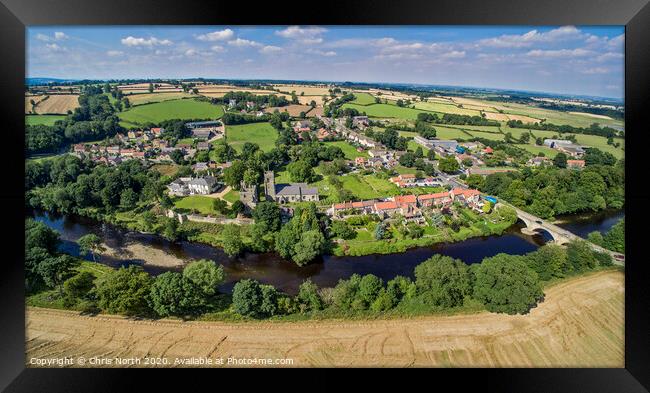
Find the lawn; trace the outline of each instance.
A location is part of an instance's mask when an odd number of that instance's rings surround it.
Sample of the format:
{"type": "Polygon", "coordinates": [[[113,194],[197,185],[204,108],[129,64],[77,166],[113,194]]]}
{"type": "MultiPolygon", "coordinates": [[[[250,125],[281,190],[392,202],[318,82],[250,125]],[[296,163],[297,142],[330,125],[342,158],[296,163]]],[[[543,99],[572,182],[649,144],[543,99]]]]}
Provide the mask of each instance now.
{"type": "Polygon", "coordinates": [[[233,189],[231,190],[223,196],[223,199],[232,204],[233,203],[238,200],[239,200],[239,192],[236,190],[233,189]]]}
{"type": "Polygon", "coordinates": [[[351,101],[351,103],[359,105],[367,105],[374,104],[375,102],[375,97],[368,93],[354,93],[355,99],[356,100],[351,101]]]}
{"type": "Polygon", "coordinates": [[[360,152],[356,150],[357,149],[345,141],[333,141],[331,142],[324,142],[325,145],[337,146],[342,150],[345,155],[345,158],[349,160],[353,160],[358,157],[368,157],[368,153],[364,151],[360,152]]]}
{"type": "Polygon", "coordinates": [[[269,151],[275,147],[275,142],[278,137],[278,133],[268,122],[262,122],[239,125],[230,125],[226,126],[226,142],[239,152],[241,152],[245,142],[257,143],[262,151],[269,151]]]}
{"type": "Polygon", "coordinates": [[[63,120],[67,117],[64,115],[25,115],[25,125],[42,125],[53,126],[56,121],[63,120]]]}
{"type": "Polygon", "coordinates": [[[351,103],[345,103],[342,108],[352,108],[357,109],[360,113],[365,112],[368,117],[389,118],[410,119],[412,120],[416,119],[418,114],[426,112],[426,111],[398,106],[389,104],[374,104],[365,106],[351,103]]]}
{"type": "Polygon", "coordinates": [[[624,139],[618,138],[614,138],[614,142],[619,142],[622,146],[618,148],[607,144],[607,138],[595,135],[575,134],[578,144],[585,146],[594,147],[612,154],[617,158],[621,158],[625,155],[623,149],[625,145],[624,139]]]}
{"type": "Polygon", "coordinates": [[[165,120],[178,119],[190,120],[191,119],[217,119],[223,116],[224,112],[221,106],[213,105],[207,102],[189,99],[181,99],[136,106],[118,114],[120,121],[126,125],[142,125],[150,122],[156,124],[165,120]]]}
{"type": "Polygon", "coordinates": [[[211,214],[216,214],[212,207],[213,205],[214,198],[207,197],[203,196],[194,195],[190,196],[184,197],[174,200],[174,207],[181,209],[186,209],[190,211],[194,211],[195,210],[202,214],[206,215],[211,214]]]}

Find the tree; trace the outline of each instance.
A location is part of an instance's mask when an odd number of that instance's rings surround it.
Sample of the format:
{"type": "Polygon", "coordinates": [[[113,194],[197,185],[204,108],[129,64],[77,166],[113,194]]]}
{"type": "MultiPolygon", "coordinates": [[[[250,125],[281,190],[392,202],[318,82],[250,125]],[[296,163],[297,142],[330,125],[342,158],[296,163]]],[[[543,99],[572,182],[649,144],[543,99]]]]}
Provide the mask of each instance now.
{"type": "Polygon", "coordinates": [[[116,313],[130,315],[143,315],[149,310],[147,301],[152,281],[150,275],[139,266],[132,265],[128,267],[122,267],[103,276],[99,282],[96,290],[99,301],[98,305],[101,309],[111,313],[116,313]]]}
{"type": "Polygon", "coordinates": [[[252,214],[254,219],[257,224],[262,224],[270,231],[274,232],[280,230],[281,220],[281,216],[279,207],[277,203],[274,202],[264,201],[257,204],[252,214]]]}
{"type": "Polygon", "coordinates": [[[337,220],[332,222],[331,229],[333,235],[339,238],[344,239],[353,239],[356,235],[356,231],[352,228],[344,221],[337,220]]]}
{"type": "Polygon", "coordinates": [[[321,310],[323,307],[323,302],[321,297],[318,292],[318,288],[309,278],[300,285],[298,294],[296,297],[300,306],[302,312],[321,310]]]}
{"type": "Polygon", "coordinates": [[[235,312],[241,315],[246,316],[253,317],[259,314],[262,303],[262,292],[259,284],[257,281],[250,279],[244,279],[236,283],[233,288],[232,297],[232,302],[235,312]]]}
{"type": "Polygon", "coordinates": [[[105,251],[105,247],[103,247],[102,241],[100,237],[92,233],[90,233],[79,238],[77,242],[80,248],[81,255],[87,255],[87,253],[91,253],[93,261],[96,262],[96,254],[100,253],[105,251]]]}
{"type": "Polygon", "coordinates": [[[525,260],[529,267],[537,273],[540,279],[545,281],[555,277],[563,277],[572,269],[568,264],[566,251],[561,246],[553,244],[546,244],[535,251],[526,255],[525,260]]]}
{"type": "Polygon", "coordinates": [[[567,157],[565,153],[558,153],[553,160],[554,165],[559,168],[566,168],[567,164],[567,157]]]}
{"type": "Polygon", "coordinates": [[[173,242],[177,240],[179,236],[178,233],[178,221],[174,218],[163,217],[163,228],[161,234],[164,238],[168,240],[173,242]]]}
{"type": "Polygon", "coordinates": [[[609,231],[605,235],[603,238],[603,247],[616,252],[625,253],[625,223],[624,218],[611,227],[609,231]]]}
{"type": "Polygon", "coordinates": [[[152,309],[160,316],[181,315],[186,315],[196,312],[204,303],[203,296],[199,288],[191,281],[182,274],[177,272],[166,272],[156,277],[152,285],[151,285],[149,298],[152,309]]]}
{"type": "Polygon", "coordinates": [[[226,184],[238,190],[240,189],[241,183],[244,178],[246,167],[244,162],[240,160],[235,160],[230,167],[224,169],[223,173],[223,177],[226,184]]]}
{"type": "Polygon", "coordinates": [[[294,253],[292,257],[293,261],[300,266],[306,265],[309,262],[322,253],[325,245],[325,239],[322,233],[317,230],[313,230],[302,233],[299,242],[294,245],[294,253]]]}
{"type": "Polygon", "coordinates": [[[184,162],[184,155],[182,151],[180,150],[173,150],[169,155],[173,162],[179,165],[182,165],[184,162]]]}
{"type": "Polygon", "coordinates": [[[37,267],[37,270],[43,281],[49,288],[58,288],[60,295],[63,294],[63,282],[73,275],[73,270],[79,263],[79,261],[68,255],[59,255],[61,256],[51,257],[43,259],[37,267]]]}
{"type": "Polygon", "coordinates": [[[579,272],[588,269],[592,269],[597,266],[597,261],[594,256],[594,252],[586,241],[577,239],[568,243],[566,250],[568,263],[574,271],[579,272]]]}
{"type": "Polygon", "coordinates": [[[362,277],[359,283],[359,290],[358,295],[361,300],[367,309],[373,303],[379,294],[381,289],[383,289],[383,281],[378,277],[372,274],[367,274],[362,277]]]}
{"type": "Polygon", "coordinates": [[[226,254],[231,257],[235,257],[241,254],[244,249],[244,245],[241,239],[240,231],[240,227],[235,224],[226,224],[223,229],[221,234],[222,236],[223,249],[226,254]]]}
{"type": "Polygon", "coordinates": [[[522,257],[504,254],[498,254],[493,257],[484,259],[481,264],[477,265],[475,272],[474,297],[483,302],[488,310],[493,312],[513,314],[526,314],[544,296],[537,274],[527,266],[522,257]]]}
{"type": "Polygon", "coordinates": [[[427,151],[427,158],[430,160],[435,160],[436,158],[436,154],[434,150],[432,149],[431,149],[427,151]]]}
{"type": "Polygon", "coordinates": [[[242,201],[240,200],[236,200],[236,201],[232,203],[231,208],[232,213],[236,216],[237,215],[244,212],[246,208],[246,207],[242,201]]]}
{"type": "Polygon", "coordinates": [[[300,161],[293,162],[286,166],[289,173],[292,181],[297,182],[305,182],[307,183],[312,182],[315,177],[315,173],[312,166],[307,162],[302,160],[298,160],[300,161]]]}
{"type": "Polygon", "coordinates": [[[451,174],[456,173],[460,168],[459,163],[458,163],[453,155],[446,156],[448,157],[443,158],[438,161],[438,169],[446,173],[451,174]]]}
{"type": "Polygon", "coordinates": [[[435,255],[419,265],[415,269],[415,283],[417,291],[417,295],[427,304],[446,308],[451,307],[456,307],[462,305],[465,297],[471,294],[471,290],[468,266],[461,261],[447,256],[435,255]]]}
{"type": "Polygon", "coordinates": [[[228,208],[228,206],[227,202],[221,199],[217,198],[214,198],[212,202],[212,208],[215,212],[220,213],[222,214],[226,212],[228,208]]]}
{"type": "Polygon", "coordinates": [[[225,278],[223,267],[208,259],[203,259],[189,263],[183,270],[183,276],[194,284],[198,288],[202,291],[205,296],[212,296],[217,292],[217,288],[224,282],[225,278]]]}
{"type": "Polygon", "coordinates": [[[66,301],[67,304],[72,305],[79,299],[83,299],[87,298],[90,292],[94,287],[94,281],[96,277],[92,272],[83,271],[66,280],[63,285],[63,290],[66,301]]]}

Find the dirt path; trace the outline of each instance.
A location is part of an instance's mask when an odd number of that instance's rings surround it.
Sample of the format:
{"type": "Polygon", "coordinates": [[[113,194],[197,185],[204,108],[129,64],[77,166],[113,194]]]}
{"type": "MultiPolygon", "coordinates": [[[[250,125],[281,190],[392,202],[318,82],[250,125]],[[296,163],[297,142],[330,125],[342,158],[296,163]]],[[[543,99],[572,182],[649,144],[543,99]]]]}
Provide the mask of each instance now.
{"type": "Polygon", "coordinates": [[[328,321],[284,323],[237,323],[158,321],[136,321],[114,316],[80,316],[72,312],[31,308],[27,311],[27,366],[31,357],[44,358],[70,356],[136,357],[159,356],[169,359],[172,366],[175,358],[198,356],[214,359],[241,358],[292,358],[295,366],[376,366],[537,367],[624,367],[624,273],[607,271],[569,280],[546,290],[546,300],[525,317],[486,313],[454,316],[436,316],[410,319],[371,321],[328,321]]]}

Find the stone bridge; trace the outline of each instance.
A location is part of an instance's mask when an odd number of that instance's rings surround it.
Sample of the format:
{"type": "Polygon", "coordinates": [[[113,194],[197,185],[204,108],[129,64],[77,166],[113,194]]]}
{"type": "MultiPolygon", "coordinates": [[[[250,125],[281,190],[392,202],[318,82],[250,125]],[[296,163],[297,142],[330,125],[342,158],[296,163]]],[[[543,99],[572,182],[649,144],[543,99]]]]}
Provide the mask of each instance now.
{"type": "MultiPolygon", "coordinates": [[[[519,219],[526,225],[526,228],[522,228],[521,232],[525,234],[532,235],[538,234],[540,230],[546,231],[553,238],[553,242],[559,245],[563,245],[575,239],[586,240],[569,231],[545,220],[524,211],[512,205],[500,201],[501,204],[507,205],[515,210],[519,219]]],[[[625,256],[623,254],[611,251],[587,241],[593,250],[600,252],[609,254],[612,258],[613,264],[624,265],[625,256]]]]}

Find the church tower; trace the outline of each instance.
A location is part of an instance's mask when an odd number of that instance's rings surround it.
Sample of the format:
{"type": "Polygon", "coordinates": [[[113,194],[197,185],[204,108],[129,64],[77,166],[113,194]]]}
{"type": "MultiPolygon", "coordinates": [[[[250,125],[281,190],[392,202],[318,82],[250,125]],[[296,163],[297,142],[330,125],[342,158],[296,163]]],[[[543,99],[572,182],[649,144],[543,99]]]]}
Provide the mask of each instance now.
{"type": "Polygon", "coordinates": [[[275,189],[274,172],[272,171],[266,171],[264,174],[264,190],[266,197],[267,200],[271,201],[275,201],[276,196],[275,189]]]}

